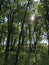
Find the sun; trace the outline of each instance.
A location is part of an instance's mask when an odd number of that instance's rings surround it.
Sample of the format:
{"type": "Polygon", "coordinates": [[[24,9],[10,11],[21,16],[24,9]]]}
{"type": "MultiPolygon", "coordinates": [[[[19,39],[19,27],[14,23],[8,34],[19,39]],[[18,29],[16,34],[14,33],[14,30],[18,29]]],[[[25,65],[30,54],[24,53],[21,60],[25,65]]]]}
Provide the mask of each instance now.
{"type": "Polygon", "coordinates": [[[32,22],[33,21],[35,20],[35,16],[33,14],[31,17],[32,22]]]}

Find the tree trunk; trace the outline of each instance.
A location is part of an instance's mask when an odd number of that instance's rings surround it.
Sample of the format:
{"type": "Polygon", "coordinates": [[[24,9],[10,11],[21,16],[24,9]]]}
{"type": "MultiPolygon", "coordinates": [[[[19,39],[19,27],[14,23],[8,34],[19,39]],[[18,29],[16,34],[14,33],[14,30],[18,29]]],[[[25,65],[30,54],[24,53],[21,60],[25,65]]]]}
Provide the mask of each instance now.
{"type": "Polygon", "coordinates": [[[29,6],[30,0],[28,0],[28,4],[27,4],[26,8],[23,19],[21,30],[19,38],[18,49],[17,48],[16,60],[14,65],[17,65],[18,58],[20,50],[20,46],[22,34],[24,26],[25,20],[26,15],[28,6],[29,6]]]}
{"type": "MultiPolygon", "coordinates": [[[[12,33],[12,25],[13,25],[13,20],[14,20],[14,13],[13,13],[12,18],[10,18],[10,21],[8,25],[8,35],[7,35],[7,43],[6,43],[6,49],[5,49],[5,58],[4,58],[4,64],[3,65],[7,65],[8,63],[7,63],[8,62],[8,55],[9,55],[9,44],[10,44],[10,37],[12,33]]],[[[11,13],[10,13],[11,14],[11,13]]],[[[11,16],[10,17],[11,17],[11,16]]]]}
{"type": "Polygon", "coordinates": [[[13,50],[12,45],[13,47],[13,35],[11,33],[10,42],[10,50],[12,51],[13,50]]]}
{"type": "Polygon", "coordinates": [[[3,22],[1,32],[0,40],[0,44],[1,44],[3,35],[4,29],[4,19],[3,22]]]}
{"type": "Polygon", "coordinates": [[[46,5],[45,6],[46,10],[46,14],[47,22],[45,20],[46,24],[47,33],[48,45],[48,56],[49,54],[49,30],[48,32],[49,28],[49,8],[47,4],[47,0],[44,0],[44,2],[46,5]]]}
{"type": "Polygon", "coordinates": [[[23,29],[22,38],[21,49],[23,49],[24,45],[24,31],[23,29]]]}
{"type": "Polygon", "coordinates": [[[5,37],[3,37],[3,50],[4,48],[4,43],[5,37]]]}
{"type": "Polygon", "coordinates": [[[31,25],[29,23],[29,45],[30,51],[32,51],[31,44],[32,46],[32,42],[31,33],[31,25]]]}
{"type": "Polygon", "coordinates": [[[45,23],[47,32],[47,36],[48,44],[48,56],[49,54],[49,34],[48,30],[49,30],[48,24],[45,16],[44,20],[45,18],[45,23]]]}
{"type": "Polygon", "coordinates": [[[17,37],[16,36],[13,42],[11,47],[13,51],[14,50],[17,39],[17,37]]]}

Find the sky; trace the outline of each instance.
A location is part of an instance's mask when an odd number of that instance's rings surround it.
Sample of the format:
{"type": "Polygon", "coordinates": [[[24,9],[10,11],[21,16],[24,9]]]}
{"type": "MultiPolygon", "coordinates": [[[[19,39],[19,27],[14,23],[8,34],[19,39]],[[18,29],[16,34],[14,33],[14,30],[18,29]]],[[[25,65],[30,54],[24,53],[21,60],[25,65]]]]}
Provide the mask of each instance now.
{"type": "Polygon", "coordinates": [[[5,15],[4,21],[7,22],[8,20],[8,19],[5,15]]]}

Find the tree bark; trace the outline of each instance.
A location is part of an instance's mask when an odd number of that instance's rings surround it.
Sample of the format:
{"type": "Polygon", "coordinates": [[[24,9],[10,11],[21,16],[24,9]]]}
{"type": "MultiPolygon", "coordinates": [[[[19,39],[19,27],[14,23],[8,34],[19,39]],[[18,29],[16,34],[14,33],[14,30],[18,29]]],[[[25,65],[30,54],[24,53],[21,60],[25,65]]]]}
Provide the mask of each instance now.
{"type": "Polygon", "coordinates": [[[49,54],[49,10],[48,12],[49,8],[47,4],[47,0],[44,0],[45,5],[46,3],[45,9],[46,7],[46,13],[47,23],[45,20],[46,24],[47,33],[48,45],[48,56],[49,54]]]}
{"type": "Polygon", "coordinates": [[[45,18],[45,22],[47,34],[48,46],[48,56],[49,54],[49,34],[48,29],[49,31],[48,24],[45,16],[44,20],[45,18]]]}
{"type": "Polygon", "coordinates": [[[3,22],[1,32],[0,41],[0,45],[2,40],[4,29],[4,19],[3,22]]]}
{"type": "Polygon", "coordinates": [[[31,33],[31,25],[29,23],[29,45],[30,51],[32,51],[31,44],[32,46],[32,42],[31,33]]]}
{"type": "MultiPolygon", "coordinates": [[[[10,37],[12,33],[12,25],[13,25],[13,20],[14,20],[14,13],[13,13],[12,18],[10,18],[10,21],[8,25],[8,35],[7,35],[7,42],[6,41],[5,58],[4,58],[4,64],[3,65],[7,65],[8,63],[7,63],[8,62],[8,55],[9,55],[9,44],[10,44],[10,37]]],[[[11,14],[11,13],[10,13],[11,14]]],[[[11,16],[10,17],[11,17],[11,16]]]]}
{"type": "Polygon", "coordinates": [[[19,38],[18,49],[17,48],[16,60],[14,65],[17,65],[18,58],[20,50],[20,46],[22,34],[24,26],[26,16],[28,5],[29,7],[30,0],[28,0],[28,2],[26,8],[23,19],[21,30],[19,38]]]}

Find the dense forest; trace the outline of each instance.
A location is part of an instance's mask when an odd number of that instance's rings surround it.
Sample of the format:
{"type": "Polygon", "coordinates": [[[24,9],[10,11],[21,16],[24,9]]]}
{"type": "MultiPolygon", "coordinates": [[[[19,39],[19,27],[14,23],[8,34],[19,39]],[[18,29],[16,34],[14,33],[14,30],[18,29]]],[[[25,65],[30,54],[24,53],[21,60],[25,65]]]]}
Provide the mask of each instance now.
{"type": "Polygon", "coordinates": [[[49,65],[49,0],[0,0],[0,65],[49,65]]]}

